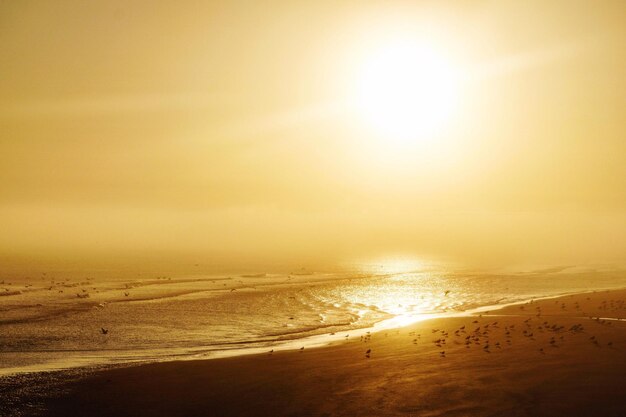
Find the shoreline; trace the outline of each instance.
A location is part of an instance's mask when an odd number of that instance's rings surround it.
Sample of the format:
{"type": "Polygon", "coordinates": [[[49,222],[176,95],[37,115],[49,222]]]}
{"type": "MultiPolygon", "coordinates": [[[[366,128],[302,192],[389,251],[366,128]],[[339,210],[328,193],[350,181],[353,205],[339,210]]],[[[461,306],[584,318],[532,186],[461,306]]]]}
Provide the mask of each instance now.
{"type": "MultiPolygon", "coordinates": [[[[14,376],[53,372],[61,372],[74,370],[105,369],[140,366],[157,363],[197,361],[220,359],[262,354],[271,349],[276,352],[293,351],[300,349],[303,345],[307,349],[331,346],[339,341],[343,341],[345,336],[358,337],[368,334],[399,329],[419,323],[431,320],[474,316],[486,312],[497,311],[534,301],[540,301],[554,299],[574,295],[591,294],[597,292],[626,290],[626,286],[616,288],[603,288],[581,292],[569,292],[546,296],[538,295],[516,301],[500,304],[489,304],[462,311],[433,313],[422,313],[415,315],[398,315],[375,323],[371,326],[328,333],[318,334],[296,339],[270,341],[267,345],[228,349],[212,349],[206,346],[188,349],[184,353],[176,348],[167,348],[172,353],[148,359],[143,359],[139,355],[136,359],[112,362],[111,358],[105,359],[99,356],[92,358],[84,358],[80,361],[73,357],[73,363],[68,365],[58,361],[15,368],[0,368],[0,379],[14,376]]],[[[134,351],[120,351],[122,356],[126,352],[131,357],[134,351]]]]}
{"type": "MultiPolygon", "coordinates": [[[[210,359],[169,361],[72,372],[64,380],[63,371],[49,375],[56,380],[42,394],[34,394],[22,400],[38,403],[46,416],[86,415],[98,416],[123,416],[142,415],[160,417],[207,415],[225,416],[360,415],[433,415],[495,415],[530,416],[557,415],[590,416],[594,415],[623,416],[626,410],[626,390],[623,383],[626,372],[626,321],[608,321],[602,317],[626,319],[626,289],[585,292],[506,306],[493,315],[473,315],[439,318],[418,322],[402,328],[368,333],[322,347],[210,359]],[[477,339],[465,347],[463,340],[470,334],[477,339]],[[468,332],[475,326],[481,327],[487,334],[468,332]],[[616,313],[608,314],[607,308],[614,305],[616,313]],[[444,399],[448,397],[455,399],[449,405],[444,399]],[[481,401],[491,402],[484,409],[481,401]],[[539,401],[541,406],[528,406],[539,401]]],[[[23,376],[32,390],[36,384],[47,385],[34,374],[23,376]]]]}

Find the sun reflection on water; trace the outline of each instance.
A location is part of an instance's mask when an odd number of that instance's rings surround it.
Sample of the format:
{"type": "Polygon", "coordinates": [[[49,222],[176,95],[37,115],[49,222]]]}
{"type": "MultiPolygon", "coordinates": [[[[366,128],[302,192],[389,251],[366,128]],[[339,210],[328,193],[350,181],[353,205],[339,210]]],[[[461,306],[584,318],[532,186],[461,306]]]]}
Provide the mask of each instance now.
{"type": "Polygon", "coordinates": [[[426,270],[433,267],[433,263],[424,261],[425,260],[409,257],[386,257],[366,262],[358,262],[359,268],[363,273],[384,274],[393,274],[415,272],[426,270]]]}
{"type": "Polygon", "coordinates": [[[414,322],[432,314],[444,314],[462,311],[466,308],[469,301],[466,296],[469,289],[464,286],[463,280],[452,279],[445,269],[432,262],[428,262],[421,259],[406,257],[388,257],[361,264],[360,270],[369,277],[356,283],[340,286],[334,289],[333,298],[341,299],[354,306],[362,306],[358,314],[367,322],[366,316],[374,311],[394,317],[393,321],[397,325],[402,325],[414,322]]]}

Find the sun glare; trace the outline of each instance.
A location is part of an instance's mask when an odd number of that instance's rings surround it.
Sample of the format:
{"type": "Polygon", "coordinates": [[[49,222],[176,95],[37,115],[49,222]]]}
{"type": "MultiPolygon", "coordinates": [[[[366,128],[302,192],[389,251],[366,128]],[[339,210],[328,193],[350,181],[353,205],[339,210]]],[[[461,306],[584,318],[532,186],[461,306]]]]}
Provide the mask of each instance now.
{"type": "Polygon", "coordinates": [[[405,141],[425,139],[437,132],[450,117],[457,104],[458,98],[458,83],[453,66],[431,46],[409,41],[401,41],[383,45],[365,59],[356,80],[356,105],[362,117],[387,139],[405,141]]]}

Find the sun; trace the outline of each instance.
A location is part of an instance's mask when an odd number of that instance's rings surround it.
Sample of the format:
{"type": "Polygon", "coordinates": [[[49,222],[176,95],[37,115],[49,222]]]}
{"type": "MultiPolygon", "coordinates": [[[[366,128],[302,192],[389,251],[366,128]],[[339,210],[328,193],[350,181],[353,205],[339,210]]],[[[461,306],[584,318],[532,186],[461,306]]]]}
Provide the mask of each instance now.
{"type": "Polygon", "coordinates": [[[445,57],[429,45],[414,41],[403,40],[388,43],[377,48],[364,59],[357,74],[355,87],[356,106],[362,118],[388,140],[398,140],[402,141],[424,139],[432,136],[449,121],[458,101],[458,80],[455,69],[445,57]]]}

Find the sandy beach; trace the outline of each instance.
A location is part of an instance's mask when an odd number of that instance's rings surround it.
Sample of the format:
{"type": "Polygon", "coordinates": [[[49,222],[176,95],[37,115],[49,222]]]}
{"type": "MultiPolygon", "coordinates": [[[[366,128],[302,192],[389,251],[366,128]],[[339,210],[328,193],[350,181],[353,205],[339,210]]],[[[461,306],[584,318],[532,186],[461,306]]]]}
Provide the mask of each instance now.
{"type": "Polygon", "coordinates": [[[429,320],[399,329],[342,339],[328,347],[210,360],[159,363],[97,372],[62,383],[36,409],[49,416],[391,416],[626,416],[626,290],[571,295],[513,306],[476,316],[429,320]]]}

